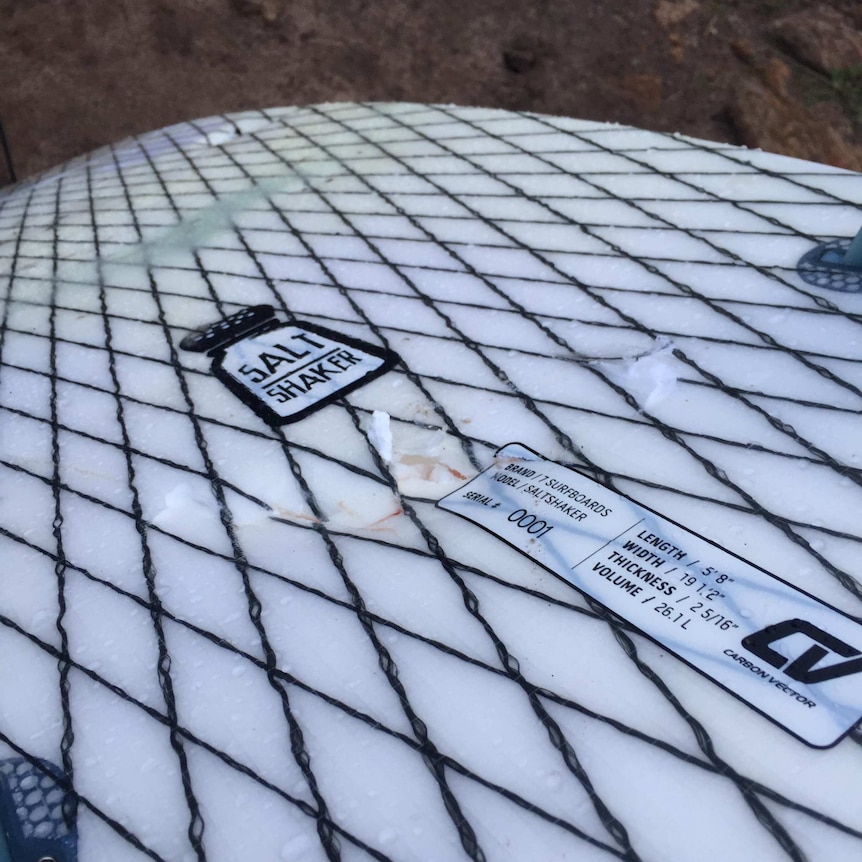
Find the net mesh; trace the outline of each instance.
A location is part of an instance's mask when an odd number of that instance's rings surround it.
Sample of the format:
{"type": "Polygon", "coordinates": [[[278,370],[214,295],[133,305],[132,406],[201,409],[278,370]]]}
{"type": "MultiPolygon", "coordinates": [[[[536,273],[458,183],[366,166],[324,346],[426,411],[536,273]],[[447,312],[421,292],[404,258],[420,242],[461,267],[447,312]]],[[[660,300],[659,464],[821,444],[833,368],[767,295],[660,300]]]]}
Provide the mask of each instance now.
{"type": "MultiPolygon", "coordinates": [[[[845,783],[829,790],[788,784],[786,757],[825,769],[806,751],[594,604],[435,509],[429,497],[400,493],[395,474],[367,438],[370,410],[387,410],[397,431],[448,434],[466,471],[480,469],[513,437],[714,538],[852,614],[859,614],[860,502],[860,307],[850,295],[826,294],[796,277],[795,262],[825,233],[854,233],[862,194],[862,176],[787,160],[713,144],[587,122],[444,107],[341,105],[247,113],[184,124],[100,150],[0,196],[2,483],[0,637],[11,660],[1,674],[0,740],[17,755],[62,766],[84,858],[230,859],[254,845],[259,858],[565,858],[691,858],[693,834],[700,859],[736,831],[755,858],[834,858],[861,850],[862,824],[845,783]],[[294,427],[271,429],[224,391],[202,358],[178,347],[189,332],[255,304],[271,304],[283,320],[307,320],[397,351],[397,369],[294,427]],[[613,373],[613,362],[671,343],[680,408],[642,398],[613,373]],[[753,762],[729,721],[763,734],[785,766],[753,762]],[[344,509],[360,494],[373,501],[374,523],[344,509]],[[589,650],[602,650],[601,669],[591,668],[589,650]],[[668,827],[668,809],[688,830],[668,827]]],[[[836,750],[849,768],[860,759],[853,735],[836,750]]]]}

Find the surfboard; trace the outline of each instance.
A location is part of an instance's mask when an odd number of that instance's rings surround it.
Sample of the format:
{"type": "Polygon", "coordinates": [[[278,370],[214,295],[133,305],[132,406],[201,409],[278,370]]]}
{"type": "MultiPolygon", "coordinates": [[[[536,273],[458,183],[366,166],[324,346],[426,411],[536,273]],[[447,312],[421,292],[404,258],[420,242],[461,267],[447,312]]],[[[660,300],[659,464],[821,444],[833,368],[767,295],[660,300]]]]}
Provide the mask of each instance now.
{"type": "Polygon", "coordinates": [[[849,248],[860,223],[862,177],[842,170],[687,137],[536,114],[410,104],[336,104],[249,112],[184,123],[102,149],[7,189],[0,196],[0,813],[6,846],[0,860],[109,860],[839,860],[862,853],[862,626],[860,620],[862,561],[862,281],[849,248]]]}

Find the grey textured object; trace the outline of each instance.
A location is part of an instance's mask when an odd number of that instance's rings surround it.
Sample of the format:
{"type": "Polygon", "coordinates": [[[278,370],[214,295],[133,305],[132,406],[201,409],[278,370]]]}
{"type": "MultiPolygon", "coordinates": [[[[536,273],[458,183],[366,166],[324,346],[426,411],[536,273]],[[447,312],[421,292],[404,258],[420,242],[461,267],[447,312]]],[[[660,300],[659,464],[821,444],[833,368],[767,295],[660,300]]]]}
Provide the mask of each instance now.
{"type": "Polygon", "coordinates": [[[841,239],[827,242],[807,252],[800,260],[797,266],[798,273],[803,280],[817,287],[845,293],[855,293],[862,292],[862,269],[855,266],[844,265],[838,258],[843,256],[851,246],[852,239],[841,239]],[[829,261],[830,253],[833,259],[829,261]]]}

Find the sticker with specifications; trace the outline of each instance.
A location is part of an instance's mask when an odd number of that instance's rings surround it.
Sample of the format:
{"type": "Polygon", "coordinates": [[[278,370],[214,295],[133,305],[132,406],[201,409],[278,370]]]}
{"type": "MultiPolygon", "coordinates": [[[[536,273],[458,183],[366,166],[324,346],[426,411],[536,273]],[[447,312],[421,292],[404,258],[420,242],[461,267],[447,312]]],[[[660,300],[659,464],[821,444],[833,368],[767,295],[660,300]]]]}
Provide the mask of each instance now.
{"type": "Polygon", "coordinates": [[[510,444],[497,451],[493,465],[466,485],[438,502],[438,506],[483,527],[599,603],[807,744],[821,749],[836,744],[862,717],[862,625],[806,593],[580,473],[547,460],[521,444],[510,444]]]}

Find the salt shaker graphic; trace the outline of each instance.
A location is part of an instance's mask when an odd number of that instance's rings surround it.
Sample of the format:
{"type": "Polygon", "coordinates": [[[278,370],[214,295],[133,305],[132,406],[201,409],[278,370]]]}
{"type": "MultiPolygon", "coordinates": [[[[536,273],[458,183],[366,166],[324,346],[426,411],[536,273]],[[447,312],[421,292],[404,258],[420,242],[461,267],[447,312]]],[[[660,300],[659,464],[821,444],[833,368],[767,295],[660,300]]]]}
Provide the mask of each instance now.
{"type": "Polygon", "coordinates": [[[245,309],[184,338],[180,345],[184,350],[206,353],[213,357],[212,372],[242,401],[270,425],[277,426],[297,421],[391,369],[398,361],[397,355],[388,350],[318,325],[300,321],[280,322],[272,306],[260,305],[245,309]]]}

